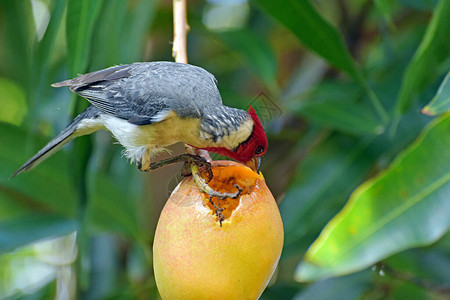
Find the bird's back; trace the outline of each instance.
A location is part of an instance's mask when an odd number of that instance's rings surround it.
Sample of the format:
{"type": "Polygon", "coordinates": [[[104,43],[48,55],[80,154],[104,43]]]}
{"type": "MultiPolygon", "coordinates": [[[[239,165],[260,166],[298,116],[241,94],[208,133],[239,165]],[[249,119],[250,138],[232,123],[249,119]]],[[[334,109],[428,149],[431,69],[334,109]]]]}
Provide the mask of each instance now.
{"type": "Polygon", "coordinates": [[[217,86],[217,82],[213,75],[201,68],[191,65],[169,62],[150,62],[118,66],[80,76],[74,79],[55,84],[53,86],[69,86],[71,90],[79,94],[105,113],[110,114],[138,125],[150,124],[161,120],[161,116],[173,111],[183,118],[201,118],[204,111],[223,104],[217,86]]]}

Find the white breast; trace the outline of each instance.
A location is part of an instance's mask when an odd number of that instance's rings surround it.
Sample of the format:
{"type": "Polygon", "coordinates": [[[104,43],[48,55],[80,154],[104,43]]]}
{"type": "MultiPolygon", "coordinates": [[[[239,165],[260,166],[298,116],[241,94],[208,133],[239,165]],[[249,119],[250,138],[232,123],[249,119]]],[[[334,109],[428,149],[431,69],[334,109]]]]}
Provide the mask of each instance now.
{"type": "Polygon", "coordinates": [[[161,151],[166,147],[179,142],[189,143],[202,148],[202,145],[196,145],[198,140],[199,120],[193,119],[179,119],[174,112],[170,112],[165,119],[159,122],[147,125],[139,125],[132,124],[125,120],[109,115],[102,115],[101,118],[105,128],[109,130],[119,142],[126,148],[125,155],[133,161],[140,160],[143,155],[147,152],[152,156],[161,151]]]}

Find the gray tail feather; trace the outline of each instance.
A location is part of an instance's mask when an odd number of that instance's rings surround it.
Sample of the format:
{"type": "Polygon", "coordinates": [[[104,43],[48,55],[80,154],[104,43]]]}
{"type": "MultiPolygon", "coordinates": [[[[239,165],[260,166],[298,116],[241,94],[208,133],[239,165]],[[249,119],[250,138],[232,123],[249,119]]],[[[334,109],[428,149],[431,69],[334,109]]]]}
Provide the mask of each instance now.
{"type": "Polygon", "coordinates": [[[26,172],[30,170],[42,162],[53,154],[59,150],[71,140],[78,136],[74,134],[76,130],[78,125],[83,119],[90,118],[94,118],[98,116],[98,111],[94,106],[90,106],[74,119],[63,131],[40,150],[24,164],[16,171],[12,174],[10,178],[13,178],[22,172],[26,172]]]}
{"type": "Polygon", "coordinates": [[[61,148],[71,140],[73,139],[73,134],[75,130],[75,126],[74,128],[69,128],[72,130],[65,130],[52,140],[37,153],[32,157],[16,171],[12,174],[10,178],[13,178],[21,172],[25,172],[30,170],[39,164],[61,148]]]}

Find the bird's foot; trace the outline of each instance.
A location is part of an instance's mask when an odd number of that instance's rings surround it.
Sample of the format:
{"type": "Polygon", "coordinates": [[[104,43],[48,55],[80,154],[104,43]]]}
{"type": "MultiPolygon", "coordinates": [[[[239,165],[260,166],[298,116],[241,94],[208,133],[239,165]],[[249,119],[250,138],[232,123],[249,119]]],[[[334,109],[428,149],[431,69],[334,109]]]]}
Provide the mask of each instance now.
{"type": "Polygon", "coordinates": [[[149,171],[153,170],[176,163],[180,162],[184,162],[182,173],[183,176],[190,176],[192,172],[189,170],[191,165],[197,165],[202,174],[207,174],[209,181],[213,178],[212,177],[211,164],[204,158],[198,155],[190,154],[185,153],[180,155],[163,160],[157,162],[145,164],[145,162],[138,162],[137,165],[138,169],[142,171],[149,171]]]}
{"type": "Polygon", "coordinates": [[[211,168],[211,164],[204,158],[198,155],[185,154],[183,155],[186,155],[186,159],[184,164],[182,168],[181,174],[183,177],[187,177],[193,175],[192,166],[197,166],[198,168],[198,173],[202,175],[204,174],[208,177],[207,178],[208,183],[213,177],[212,169],[211,168]]]}
{"type": "Polygon", "coordinates": [[[243,189],[235,183],[234,186],[237,190],[233,193],[225,192],[220,192],[213,189],[207,184],[213,179],[213,174],[210,163],[204,158],[198,155],[188,154],[186,153],[181,155],[149,164],[148,170],[154,170],[164,166],[170,165],[179,162],[184,162],[182,170],[182,176],[191,176],[201,192],[207,194],[211,203],[215,209],[215,213],[219,219],[221,226],[224,219],[222,212],[224,210],[217,205],[211,200],[215,197],[219,200],[230,198],[235,199],[239,197],[243,189]]]}

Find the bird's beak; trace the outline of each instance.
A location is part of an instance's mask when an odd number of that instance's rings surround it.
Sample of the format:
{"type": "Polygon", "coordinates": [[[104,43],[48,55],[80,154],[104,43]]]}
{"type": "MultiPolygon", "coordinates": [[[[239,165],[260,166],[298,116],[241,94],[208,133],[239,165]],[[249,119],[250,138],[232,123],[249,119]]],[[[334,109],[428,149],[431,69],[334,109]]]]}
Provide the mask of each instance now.
{"type": "Polygon", "coordinates": [[[253,171],[258,172],[258,170],[260,166],[261,161],[261,157],[254,157],[246,163],[253,171]]]}

